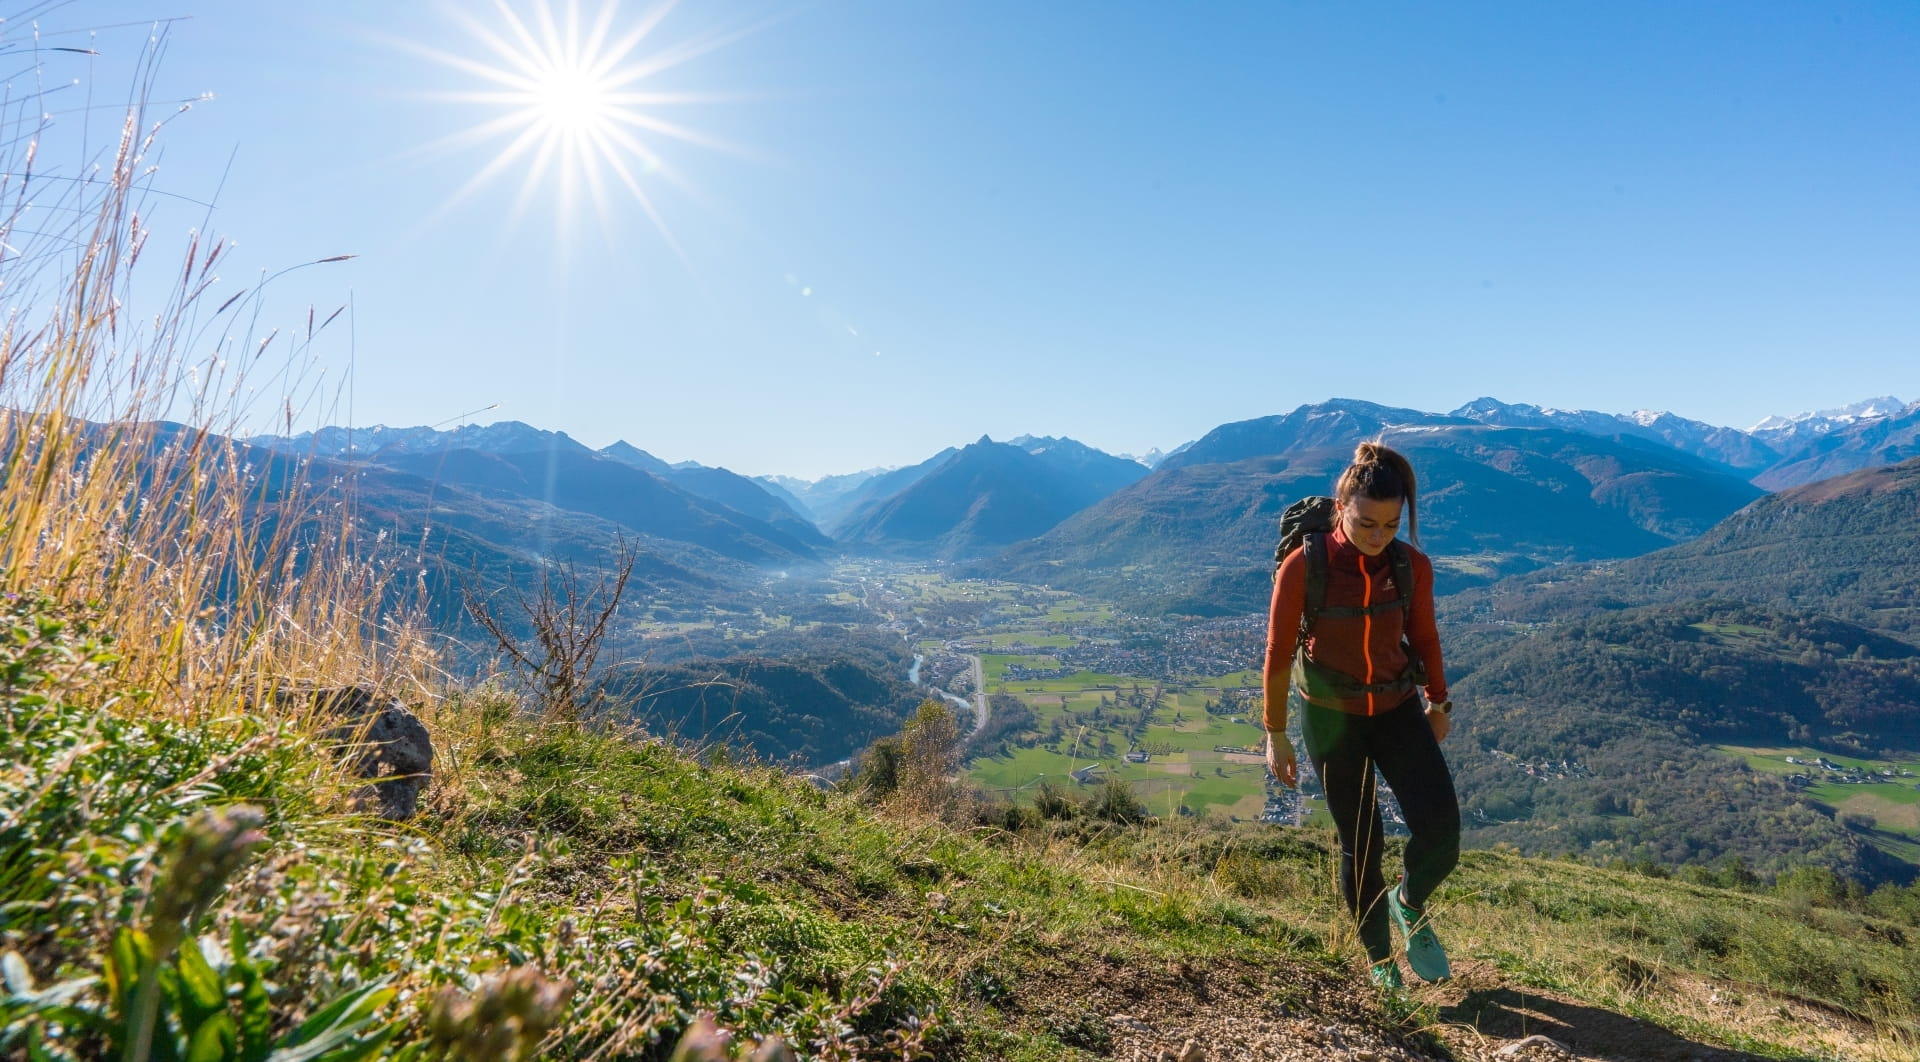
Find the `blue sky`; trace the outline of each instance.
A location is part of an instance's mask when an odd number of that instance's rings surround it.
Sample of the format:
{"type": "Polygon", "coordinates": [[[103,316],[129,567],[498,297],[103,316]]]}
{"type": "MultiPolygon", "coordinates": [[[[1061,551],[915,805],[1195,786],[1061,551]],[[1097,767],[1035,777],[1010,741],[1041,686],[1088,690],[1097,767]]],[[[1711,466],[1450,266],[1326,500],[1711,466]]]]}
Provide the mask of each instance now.
{"type": "MultiPolygon", "coordinates": [[[[660,165],[632,171],[672,239],[616,181],[599,211],[578,194],[567,208],[558,169],[530,186],[524,157],[459,195],[512,139],[445,142],[510,110],[459,96],[497,87],[448,56],[500,65],[476,32],[505,32],[497,6],[338,0],[324,5],[188,0],[167,8],[117,1],[53,5],[38,17],[47,44],[93,26],[98,59],[50,53],[43,68],[117,100],[148,20],[172,16],[155,99],[214,94],[166,127],[151,224],[161,244],[203,222],[240,243],[222,278],[233,289],[288,266],[341,253],[359,257],[276,278],[258,331],[352,305],[310,354],[309,380],[344,381],[337,403],[308,400],[301,423],[400,424],[520,419],[599,446],[621,438],[666,458],[807,477],[912,461],[981,435],[1064,434],[1119,453],[1171,447],[1222,424],[1340,395],[1441,411],[1477,397],[1614,411],[1654,408],[1732,426],[1883,394],[1920,399],[1920,13],[1912,3],[1150,4],[837,0],[620,5],[612,33],[662,15],[620,67],[685,56],[626,89],[686,98],[625,105],[692,138],[636,128],[660,165]]],[[[60,105],[49,141],[77,137],[78,110],[60,105]]]]}

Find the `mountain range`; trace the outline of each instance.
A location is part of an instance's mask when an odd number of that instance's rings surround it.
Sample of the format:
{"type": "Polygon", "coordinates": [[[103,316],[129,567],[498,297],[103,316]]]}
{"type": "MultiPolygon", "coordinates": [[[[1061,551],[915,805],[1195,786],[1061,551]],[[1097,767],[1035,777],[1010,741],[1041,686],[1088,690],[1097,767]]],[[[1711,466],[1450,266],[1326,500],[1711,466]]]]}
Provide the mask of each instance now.
{"type": "Polygon", "coordinates": [[[1279,514],[1294,498],[1328,491],[1359,440],[1379,437],[1408,455],[1429,487],[1419,498],[1417,540],[1435,560],[1441,591],[1570,560],[1634,556],[1699,534],[1763,493],[1729,470],[1663,447],[1548,428],[1497,428],[1462,420],[1382,430],[1383,416],[1368,409],[1345,408],[1296,416],[1297,434],[1279,422],[1263,426],[1265,443],[1231,439],[1214,450],[1229,458],[1247,448],[1302,437],[1312,448],[1201,464],[1165,463],[1159,471],[980,566],[982,574],[1099,592],[1143,610],[1215,615],[1260,611],[1270,590],[1271,556],[1279,514]]]}
{"type": "Polygon", "coordinates": [[[1027,437],[1018,442],[998,443],[986,437],[948,456],[892,494],[870,498],[851,511],[834,530],[839,541],[847,547],[946,560],[976,556],[1043,533],[1071,515],[1147,475],[1145,466],[1109,455],[1071,440],[1027,437]]]}
{"type": "Polygon", "coordinates": [[[745,564],[770,567],[818,563],[830,542],[812,523],[754,481],[722,469],[670,465],[622,441],[597,452],[559,432],[544,431],[515,421],[483,426],[467,426],[443,432],[428,428],[329,429],[291,437],[257,437],[249,442],[285,453],[313,455],[370,469],[409,473],[427,482],[494,499],[514,498],[593,517],[646,536],[686,543],[745,564]]]}
{"type": "MultiPolygon", "coordinates": [[[[1785,781],[1759,776],[1712,745],[1804,745],[1868,755],[1920,744],[1920,565],[1920,457],[1887,462],[1912,447],[1920,408],[1883,400],[1739,432],[1655,414],[1607,415],[1483,401],[1436,414],[1341,399],[1218,428],[1152,468],[1060,438],[981,439],[908,468],[848,477],[823,494],[692,464],[670,465],[625,442],[595,451],[561,434],[510,424],[440,433],[411,429],[273,440],[353,500],[361,530],[382,529],[391,567],[417,564],[447,610],[464,578],[515,586],[560,558],[604,567],[622,538],[640,548],[647,608],[678,602],[800,615],[767,597],[771,572],[811,570],[843,552],[949,563],[964,572],[1081,589],[1145,613],[1248,614],[1264,607],[1277,514],[1293,497],[1326,491],[1358,440],[1379,437],[1410,455],[1422,477],[1417,539],[1437,562],[1451,674],[1462,712],[1456,769],[1474,843],[1508,842],[1531,852],[1578,850],[1672,863],[1733,857],[1776,868],[1807,857],[1866,881],[1912,873],[1898,835],[1823,811],[1785,781]],[[1515,762],[1578,762],[1588,774],[1515,770],[1515,762]],[[1857,466],[1862,468],[1768,491],[1767,484],[1857,466]],[[824,530],[815,521],[829,504],[841,515],[824,530]]],[[[905,702],[861,696],[843,710],[884,729],[905,702]]],[[[804,739],[813,716],[798,709],[750,732],[804,739]]],[[[763,670],[768,683],[813,690],[801,673],[763,670]]],[[[821,615],[828,628],[856,618],[821,615]]]]}
{"type": "MultiPolygon", "coordinates": [[[[550,514],[526,526],[595,520],[733,584],[751,573],[809,568],[842,552],[965,565],[973,571],[1110,593],[1137,607],[1204,613],[1259,609],[1274,517],[1296,495],[1325,492],[1356,441],[1379,436],[1411,451],[1427,483],[1421,541],[1440,563],[1444,588],[1458,589],[1556,563],[1632,557],[1697,535],[1763,493],[1895,462],[1920,452],[1920,405],[1882,397],[1837,410],[1767,420],[1745,432],[1654,412],[1619,414],[1554,409],[1482,398],[1442,414],[1343,399],[1302,406],[1289,413],[1226,424],[1148,463],[1107,454],[1070,439],[1034,435],[948,448],[913,466],[806,481],[746,476],[692,462],[669,463],[623,440],[596,451],[563,434],[513,422],[455,428],[330,428],[291,437],[257,437],[250,444],[359,468],[362,481],[400,473],[415,479],[389,492],[423,497],[430,509],[501,506],[550,514]]],[[[505,551],[537,562],[544,552],[495,524],[505,551]]]]}

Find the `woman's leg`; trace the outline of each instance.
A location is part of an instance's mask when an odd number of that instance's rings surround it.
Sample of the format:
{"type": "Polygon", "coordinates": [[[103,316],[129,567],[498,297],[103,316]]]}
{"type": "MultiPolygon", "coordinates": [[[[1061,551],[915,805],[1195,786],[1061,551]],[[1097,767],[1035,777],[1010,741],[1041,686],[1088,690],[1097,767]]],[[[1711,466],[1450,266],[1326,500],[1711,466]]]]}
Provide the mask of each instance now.
{"type": "Polygon", "coordinates": [[[1295,700],[1296,711],[1303,707],[1302,726],[1308,756],[1322,784],[1329,811],[1335,824],[1341,850],[1340,879],[1342,895],[1358,925],[1361,941],[1372,962],[1392,957],[1392,939],[1388,912],[1383,901],[1387,889],[1382,875],[1383,850],[1382,821],[1376,801],[1373,766],[1365,751],[1368,744],[1360,730],[1373,721],[1295,700]]]}
{"type": "Polygon", "coordinates": [[[1382,777],[1393,791],[1411,834],[1405,849],[1405,902],[1416,911],[1423,911],[1430,895],[1458,864],[1461,824],[1457,797],[1445,759],[1425,717],[1423,704],[1417,695],[1391,711],[1369,721],[1378,724],[1371,749],[1382,777]]]}

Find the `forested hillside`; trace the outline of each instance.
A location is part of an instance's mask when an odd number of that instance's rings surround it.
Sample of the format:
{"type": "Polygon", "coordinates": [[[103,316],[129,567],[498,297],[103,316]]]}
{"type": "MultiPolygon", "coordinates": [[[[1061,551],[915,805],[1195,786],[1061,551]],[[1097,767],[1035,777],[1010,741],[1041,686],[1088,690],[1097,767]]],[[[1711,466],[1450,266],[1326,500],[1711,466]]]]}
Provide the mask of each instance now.
{"type": "Polygon", "coordinates": [[[1811,777],[1791,785],[1711,746],[1807,748],[1883,760],[1920,750],[1920,648],[1916,647],[1915,605],[1920,586],[1912,561],[1920,552],[1920,460],[1785,491],[1749,505],[1695,541],[1626,561],[1551,569],[1459,594],[1441,604],[1466,737],[1458,764],[1478,843],[1508,840],[1528,851],[1617,852],[1673,864],[1739,855],[1754,866],[1780,868],[1802,859],[1868,877],[1912,875],[1920,822],[1908,823],[1911,783],[1893,780],[1874,790],[1822,790],[1811,777]],[[1841,805],[1881,808],[1891,819],[1841,812],[1841,805]],[[1576,762],[1580,770],[1523,767],[1576,762]]]}
{"type": "Polygon", "coordinates": [[[1542,622],[1638,604],[1713,599],[1746,601],[1836,618],[1912,640],[1920,636],[1920,458],[1784,491],[1753,503],[1692,542],[1626,561],[1539,572],[1459,595],[1450,606],[1479,617],[1526,622],[1542,622]]]}
{"type": "Polygon", "coordinates": [[[624,667],[613,670],[598,685],[608,717],[641,723],[649,734],[668,736],[697,748],[720,744],[772,761],[800,767],[823,765],[845,759],[878,738],[897,732],[924,695],[903,680],[908,662],[874,653],[861,657],[850,651],[832,655],[773,658],[759,655],[690,660],[672,664],[624,667]]]}

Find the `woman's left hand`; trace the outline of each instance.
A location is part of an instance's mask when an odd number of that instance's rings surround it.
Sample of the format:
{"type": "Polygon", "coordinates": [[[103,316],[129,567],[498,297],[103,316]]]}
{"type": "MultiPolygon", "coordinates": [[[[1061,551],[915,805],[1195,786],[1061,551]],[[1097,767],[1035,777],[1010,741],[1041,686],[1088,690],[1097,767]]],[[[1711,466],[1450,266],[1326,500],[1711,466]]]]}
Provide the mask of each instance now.
{"type": "Polygon", "coordinates": [[[1437,741],[1443,742],[1449,734],[1451,725],[1450,715],[1437,709],[1430,707],[1424,712],[1437,741]]]}

